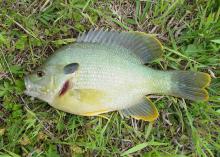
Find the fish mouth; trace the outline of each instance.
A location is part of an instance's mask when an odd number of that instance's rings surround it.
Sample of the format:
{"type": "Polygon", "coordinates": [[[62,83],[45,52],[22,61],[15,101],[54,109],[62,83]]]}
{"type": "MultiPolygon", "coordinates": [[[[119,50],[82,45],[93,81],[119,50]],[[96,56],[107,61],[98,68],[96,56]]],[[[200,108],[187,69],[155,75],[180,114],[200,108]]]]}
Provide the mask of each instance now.
{"type": "Polygon", "coordinates": [[[38,84],[33,84],[32,82],[28,76],[27,76],[25,77],[24,78],[24,82],[26,89],[24,90],[24,94],[25,94],[32,97],[33,98],[37,98],[47,102],[48,102],[50,105],[54,97],[52,97],[54,96],[50,94],[52,93],[42,92],[41,88],[42,90],[41,86],[37,85],[38,84]]]}
{"type": "Polygon", "coordinates": [[[24,92],[27,96],[29,92],[31,87],[30,86],[30,81],[27,76],[25,77],[24,78],[24,83],[26,88],[24,92]]]}
{"type": "Polygon", "coordinates": [[[31,82],[29,78],[27,76],[24,78],[24,82],[26,89],[24,90],[24,94],[25,94],[32,97],[37,97],[39,94],[33,90],[33,87],[31,86],[31,82]]]}

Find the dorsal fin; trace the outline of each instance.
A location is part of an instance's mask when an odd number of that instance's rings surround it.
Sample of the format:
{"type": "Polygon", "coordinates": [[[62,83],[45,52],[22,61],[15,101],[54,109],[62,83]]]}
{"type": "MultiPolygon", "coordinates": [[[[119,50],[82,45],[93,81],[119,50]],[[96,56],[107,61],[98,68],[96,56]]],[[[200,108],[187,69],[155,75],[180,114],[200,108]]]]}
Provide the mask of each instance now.
{"type": "Polygon", "coordinates": [[[147,34],[140,32],[120,32],[112,30],[111,31],[103,30],[103,28],[99,30],[95,30],[91,29],[89,32],[85,33],[85,32],[80,36],[77,38],[77,42],[80,43],[98,43],[103,45],[112,46],[116,45],[125,48],[129,50],[128,52],[133,56],[138,58],[143,64],[150,62],[155,59],[161,56],[162,52],[162,46],[160,42],[153,35],[147,34]]]}

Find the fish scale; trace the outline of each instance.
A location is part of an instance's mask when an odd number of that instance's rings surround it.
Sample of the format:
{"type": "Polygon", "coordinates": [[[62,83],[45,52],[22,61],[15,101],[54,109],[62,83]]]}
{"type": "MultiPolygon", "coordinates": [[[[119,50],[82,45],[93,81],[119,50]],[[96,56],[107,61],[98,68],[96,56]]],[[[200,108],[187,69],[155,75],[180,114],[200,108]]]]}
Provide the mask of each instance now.
{"type": "Polygon", "coordinates": [[[53,107],[60,110],[74,114],[88,116],[93,116],[112,111],[118,111],[127,116],[147,121],[152,121],[156,119],[159,114],[154,104],[146,95],[151,94],[165,94],[184,98],[197,101],[204,101],[208,100],[208,93],[205,89],[209,84],[211,79],[209,75],[201,72],[181,71],[176,70],[172,71],[167,71],[155,70],[144,65],[158,58],[162,55],[163,48],[160,42],[154,36],[140,32],[128,32],[108,31],[102,30],[91,30],[87,33],[84,33],[76,39],[76,43],[66,46],[58,50],[51,56],[47,59],[45,63],[34,72],[25,78],[26,94],[40,99],[47,102],[53,107]]]}

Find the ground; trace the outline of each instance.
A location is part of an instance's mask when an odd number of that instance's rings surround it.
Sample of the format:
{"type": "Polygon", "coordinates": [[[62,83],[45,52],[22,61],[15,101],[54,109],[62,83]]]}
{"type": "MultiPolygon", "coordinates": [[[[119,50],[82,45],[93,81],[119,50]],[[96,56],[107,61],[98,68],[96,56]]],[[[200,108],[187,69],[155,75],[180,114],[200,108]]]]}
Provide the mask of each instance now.
{"type": "Polygon", "coordinates": [[[147,157],[174,156],[182,157],[187,156],[220,157],[220,142],[220,60],[220,2],[216,0],[148,0],[144,1],[120,0],[41,0],[0,0],[0,129],[0,156],[66,156],[143,156],[147,157]],[[160,116],[156,121],[151,123],[132,119],[123,118],[116,112],[106,114],[101,117],[87,117],[72,115],[57,110],[37,99],[32,99],[23,93],[24,89],[23,77],[29,72],[33,71],[35,67],[39,66],[44,60],[56,50],[66,44],[74,42],[77,35],[85,30],[100,27],[118,30],[128,31],[132,30],[155,34],[164,46],[164,53],[162,57],[148,66],[163,70],[177,69],[207,72],[212,76],[212,82],[208,89],[210,96],[209,102],[195,102],[169,96],[153,96],[153,100],[159,110],[160,116]]]}

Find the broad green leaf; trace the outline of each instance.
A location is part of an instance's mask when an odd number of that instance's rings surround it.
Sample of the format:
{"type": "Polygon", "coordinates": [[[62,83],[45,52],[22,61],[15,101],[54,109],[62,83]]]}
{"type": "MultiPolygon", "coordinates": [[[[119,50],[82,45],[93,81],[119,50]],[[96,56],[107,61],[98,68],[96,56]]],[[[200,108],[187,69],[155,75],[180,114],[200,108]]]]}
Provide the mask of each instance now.
{"type": "Polygon", "coordinates": [[[215,39],[210,41],[212,41],[212,42],[220,44],[220,39],[215,39]]]}

